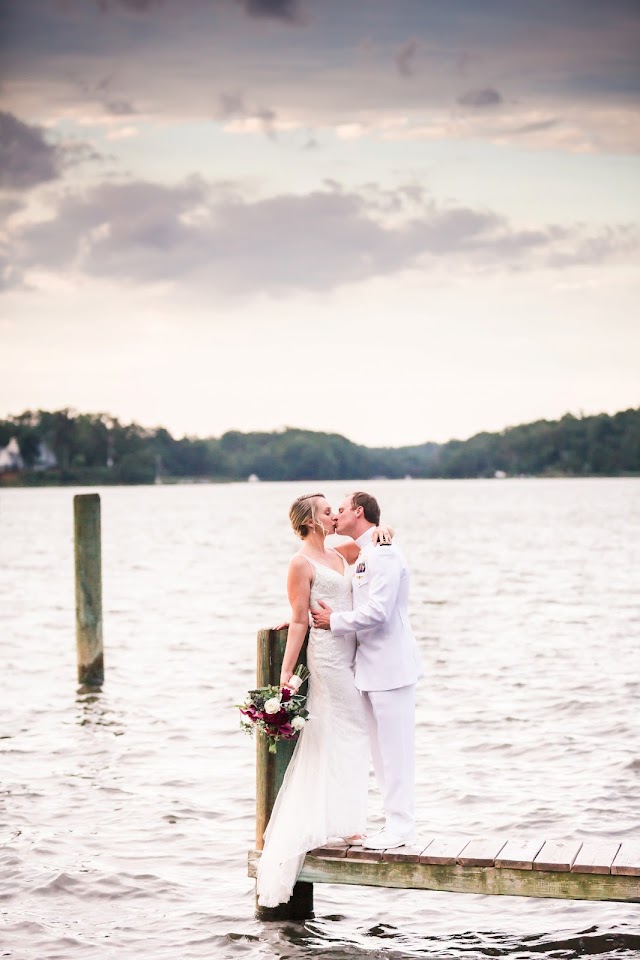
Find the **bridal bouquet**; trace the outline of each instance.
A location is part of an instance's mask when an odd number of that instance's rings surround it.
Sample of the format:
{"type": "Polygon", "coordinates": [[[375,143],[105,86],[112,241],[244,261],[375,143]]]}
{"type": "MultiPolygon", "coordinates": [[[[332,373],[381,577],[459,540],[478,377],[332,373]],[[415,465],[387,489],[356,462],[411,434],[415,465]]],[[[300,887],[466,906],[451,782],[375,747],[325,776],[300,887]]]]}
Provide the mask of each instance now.
{"type": "Polygon", "coordinates": [[[288,683],[294,690],[272,685],[249,691],[243,703],[237,705],[242,715],[241,728],[251,736],[256,729],[267,738],[269,753],[276,753],[277,743],[281,740],[294,740],[307,723],[308,713],[305,707],[306,695],[300,694],[299,689],[311,674],[305,665],[299,665],[288,683]]]}

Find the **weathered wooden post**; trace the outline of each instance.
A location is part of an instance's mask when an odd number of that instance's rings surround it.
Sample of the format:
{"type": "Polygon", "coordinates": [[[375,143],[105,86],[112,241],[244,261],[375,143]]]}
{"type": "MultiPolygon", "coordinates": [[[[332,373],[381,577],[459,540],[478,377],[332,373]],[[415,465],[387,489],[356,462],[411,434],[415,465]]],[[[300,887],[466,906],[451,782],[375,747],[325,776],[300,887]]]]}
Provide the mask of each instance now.
{"type": "MultiPolygon", "coordinates": [[[[258,735],[256,759],[256,850],[263,849],[263,835],[269,820],[274,803],[296,743],[280,741],[275,754],[269,753],[267,741],[264,737],[258,735]]],[[[286,645],[288,629],[278,630],[260,629],[257,639],[257,686],[278,685],[280,680],[280,671],[286,645]]],[[[260,907],[256,902],[256,916],[262,920],[303,920],[313,916],[313,883],[299,882],[295,885],[290,901],[273,908],[260,907]]],[[[299,656],[298,663],[306,663],[306,641],[299,656]]]]}
{"type": "Polygon", "coordinates": [[[74,496],[75,597],[76,601],[76,635],[78,674],[78,683],[88,686],[101,686],[104,680],[102,598],[100,498],[98,494],[84,494],[74,496]]]}

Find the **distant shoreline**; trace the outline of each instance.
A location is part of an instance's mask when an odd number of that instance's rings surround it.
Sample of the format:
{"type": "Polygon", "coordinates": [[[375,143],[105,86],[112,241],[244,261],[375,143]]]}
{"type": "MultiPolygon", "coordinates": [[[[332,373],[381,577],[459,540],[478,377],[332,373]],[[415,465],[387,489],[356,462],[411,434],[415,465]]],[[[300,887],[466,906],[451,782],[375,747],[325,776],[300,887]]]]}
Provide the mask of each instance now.
{"type": "MultiPolygon", "coordinates": [[[[377,476],[373,478],[352,477],[348,478],[319,478],[264,480],[260,482],[281,484],[302,483],[355,483],[364,484],[382,481],[398,483],[421,482],[474,482],[479,480],[496,482],[534,480],[583,480],[640,479],[640,472],[610,474],[560,474],[516,475],[496,478],[487,476],[465,477],[392,477],[377,476]]],[[[126,487],[195,486],[239,484],[252,485],[248,479],[195,477],[191,478],[168,478],[161,481],[121,482],[91,482],[74,479],[55,481],[43,478],[41,482],[30,480],[7,480],[0,474],[0,490],[15,489],[80,488],[92,489],[99,487],[111,488],[126,487]]]]}
{"type": "Polygon", "coordinates": [[[441,445],[430,441],[416,446],[373,448],[358,445],[339,434],[292,428],[268,433],[229,431],[219,438],[174,437],[164,428],[147,429],[136,424],[122,424],[108,414],[80,414],[67,409],[51,412],[31,411],[0,421],[0,486],[93,486],[280,481],[308,482],[352,479],[457,479],[533,477],[640,477],[640,408],[579,418],[568,413],[558,421],[542,420],[509,428],[497,433],[482,432],[464,441],[451,440],[441,445]]]}

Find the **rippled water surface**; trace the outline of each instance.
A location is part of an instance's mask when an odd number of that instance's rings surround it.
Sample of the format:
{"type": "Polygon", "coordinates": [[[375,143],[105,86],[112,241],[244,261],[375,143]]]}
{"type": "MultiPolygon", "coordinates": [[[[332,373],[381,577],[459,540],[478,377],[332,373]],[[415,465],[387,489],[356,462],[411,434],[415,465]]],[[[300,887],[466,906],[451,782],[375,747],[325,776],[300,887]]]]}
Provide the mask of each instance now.
{"type": "MultiPolygon", "coordinates": [[[[239,731],[234,704],[254,681],[256,631],[286,618],[285,576],[288,560],[298,543],[288,529],[288,506],[307,484],[236,484],[102,489],[106,683],[101,693],[79,694],[75,678],[71,489],[4,490],[0,494],[0,672],[0,956],[24,960],[188,960],[192,958],[444,958],[573,956],[628,957],[640,955],[640,906],[316,885],[316,919],[305,924],[259,924],[253,917],[253,882],[246,877],[246,854],[254,839],[254,745],[239,731]]],[[[412,616],[428,674],[418,689],[418,814],[423,833],[617,839],[640,834],[640,480],[521,480],[508,481],[378,481],[366,487],[378,496],[413,567],[412,616]]],[[[324,483],[320,486],[335,505],[353,485],[324,483]]],[[[372,785],[371,826],[379,822],[380,807],[372,785]]]]}

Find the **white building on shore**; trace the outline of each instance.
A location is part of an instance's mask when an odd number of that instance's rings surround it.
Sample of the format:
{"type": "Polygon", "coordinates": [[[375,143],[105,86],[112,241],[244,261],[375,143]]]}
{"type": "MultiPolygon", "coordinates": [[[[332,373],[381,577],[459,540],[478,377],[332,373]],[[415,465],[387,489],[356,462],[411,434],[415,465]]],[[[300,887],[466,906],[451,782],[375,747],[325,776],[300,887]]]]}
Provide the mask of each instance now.
{"type": "Polygon", "coordinates": [[[24,469],[24,463],[16,437],[12,437],[6,447],[0,449],[0,472],[19,471],[24,469]]]}
{"type": "MultiPolygon", "coordinates": [[[[6,447],[0,449],[0,473],[21,471],[25,469],[25,464],[17,438],[12,437],[6,447]]],[[[31,466],[34,471],[42,471],[57,467],[57,457],[45,441],[40,441],[38,446],[36,455],[31,466]]]]}
{"type": "Polygon", "coordinates": [[[44,441],[41,441],[38,446],[38,452],[33,464],[33,470],[40,471],[55,468],[58,463],[56,455],[44,441]]]}

